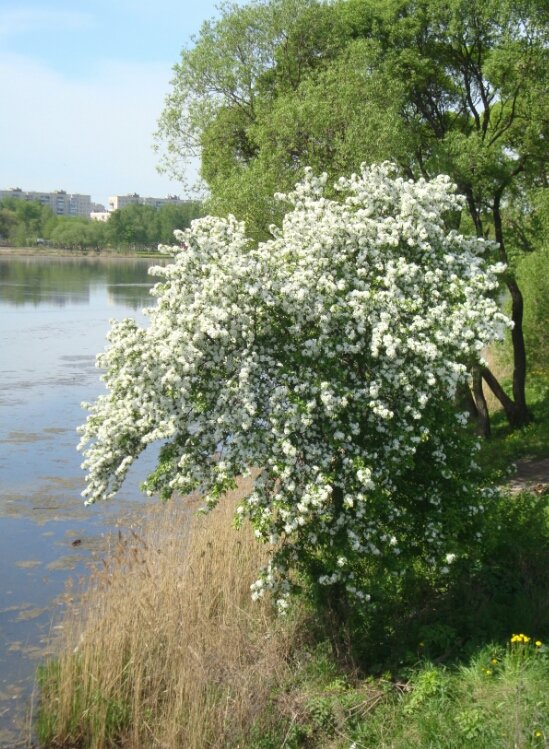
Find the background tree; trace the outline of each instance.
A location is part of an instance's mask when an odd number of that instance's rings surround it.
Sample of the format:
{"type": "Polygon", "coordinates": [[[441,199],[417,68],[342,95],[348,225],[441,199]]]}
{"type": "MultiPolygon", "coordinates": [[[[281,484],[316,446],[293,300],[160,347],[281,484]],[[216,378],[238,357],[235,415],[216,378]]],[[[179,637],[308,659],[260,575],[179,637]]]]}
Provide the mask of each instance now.
{"type": "Polygon", "coordinates": [[[16,222],[15,212],[5,205],[5,202],[0,202],[0,238],[3,240],[8,240],[10,236],[12,236],[14,225],[16,222]]]}
{"type": "Polygon", "coordinates": [[[187,228],[193,219],[202,215],[202,204],[198,201],[184,201],[180,204],[166,204],[157,209],[152,206],[130,205],[113,212],[107,222],[93,221],[83,216],[57,216],[50,209],[35,201],[24,201],[10,198],[0,203],[0,236],[15,246],[35,245],[38,238],[46,239],[56,246],[77,249],[101,249],[108,246],[125,249],[133,246],[155,250],[159,244],[172,244],[174,230],[187,228]]]}
{"type": "MultiPolygon", "coordinates": [[[[270,196],[275,189],[288,189],[308,164],[334,175],[359,168],[360,163],[392,159],[411,177],[448,173],[467,199],[467,210],[462,217],[463,228],[499,242],[498,257],[508,263],[521,248],[515,207],[531,212],[528,191],[546,187],[548,124],[548,9],[542,0],[510,2],[451,0],[443,5],[433,0],[348,0],[327,5],[303,0],[269,0],[238,8],[226,6],[219,20],[205,25],[193,49],[183,51],[157,134],[166,145],[165,167],[177,174],[184,156],[199,149],[201,156],[201,172],[211,191],[209,209],[219,213],[232,212],[249,223],[255,236],[263,236],[280,215],[270,196]]],[[[526,425],[530,418],[525,399],[526,357],[522,322],[524,301],[511,262],[505,281],[512,303],[513,383],[510,397],[487,366],[476,372],[476,409],[485,411],[482,379],[487,382],[501,402],[512,427],[526,425]]]]}
{"type": "Polygon", "coordinates": [[[188,228],[193,220],[199,217],[203,214],[203,210],[201,202],[197,201],[186,201],[182,205],[172,204],[164,204],[158,211],[159,242],[165,244],[172,245],[174,240],[174,231],[177,230],[188,228]]]}
{"type": "Polygon", "coordinates": [[[52,231],[49,238],[52,244],[71,249],[92,249],[99,250],[107,245],[107,228],[105,223],[96,221],[92,221],[83,217],[59,217],[58,221],[52,231]]]}
{"type": "Polygon", "coordinates": [[[0,202],[0,236],[14,245],[34,245],[37,239],[48,237],[49,233],[56,224],[57,218],[48,206],[42,206],[38,201],[24,201],[13,198],[7,198],[0,202]]]}
{"type": "Polygon", "coordinates": [[[172,243],[174,230],[187,228],[192,220],[201,215],[202,207],[199,201],[188,201],[181,205],[173,204],[166,204],[157,209],[153,206],[139,205],[129,205],[113,212],[107,223],[107,235],[110,243],[114,246],[128,246],[133,245],[154,248],[161,243],[172,243]]]}

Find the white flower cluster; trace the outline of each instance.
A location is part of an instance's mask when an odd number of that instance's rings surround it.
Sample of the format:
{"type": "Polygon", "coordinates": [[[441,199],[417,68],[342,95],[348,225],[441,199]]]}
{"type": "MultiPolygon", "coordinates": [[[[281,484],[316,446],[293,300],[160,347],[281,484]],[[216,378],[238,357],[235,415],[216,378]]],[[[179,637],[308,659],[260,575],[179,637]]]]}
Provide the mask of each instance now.
{"type": "Polygon", "coordinates": [[[273,545],[273,560],[253,588],[254,598],[270,587],[283,603],[289,590],[288,575],[293,567],[319,571],[316,580],[325,586],[340,583],[361,600],[369,600],[356,575],[356,565],[366,557],[393,556],[425,546],[427,557],[440,566],[454,558],[448,511],[459,527],[476,513],[474,467],[455,469],[453,454],[459,447],[460,416],[444,420],[459,383],[467,377],[467,364],[509,324],[492,297],[502,267],[488,266],[483,258],[487,243],[446,230],[442,216],[462,206],[448,177],[414,183],[395,176],[390,164],[372,167],[337,183],[340,199],[327,199],[324,178],[309,173],[290,195],[281,196],[293,206],[271,240],[256,245],[246,238],[244,226],[233,218],[202,218],[176,237],[184,244],[170,265],[150,269],[160,280],[152,292],[158,300],[144,329],[128,319],[111,327],[108,350],[98,358],[108,392],[90,406],[86,424],[81,428],[88,503],[114,495],[131,463],[150,442],[164,440],[159,465],[148,481],[147,490],[165,495],[201,491],[210,507],[234,482],[234,477],[259,467],[253,493],[244,500],[237,517],[250,519],[258,537],[273,545]]]}

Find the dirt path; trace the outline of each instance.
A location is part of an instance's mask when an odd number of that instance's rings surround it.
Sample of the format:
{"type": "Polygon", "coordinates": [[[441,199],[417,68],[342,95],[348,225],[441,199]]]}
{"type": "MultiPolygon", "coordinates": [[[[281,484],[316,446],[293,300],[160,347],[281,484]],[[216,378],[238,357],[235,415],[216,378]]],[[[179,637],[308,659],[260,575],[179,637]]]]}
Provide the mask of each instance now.
{"type": "Polygon", "coordinates": [[[545,493],[549,491],[549,457],[541,459],[531,458],[525,458],[517,461],[517,471],[509,483],[512,492],[518,492],[528,489],[537,493],[545,493]]]}

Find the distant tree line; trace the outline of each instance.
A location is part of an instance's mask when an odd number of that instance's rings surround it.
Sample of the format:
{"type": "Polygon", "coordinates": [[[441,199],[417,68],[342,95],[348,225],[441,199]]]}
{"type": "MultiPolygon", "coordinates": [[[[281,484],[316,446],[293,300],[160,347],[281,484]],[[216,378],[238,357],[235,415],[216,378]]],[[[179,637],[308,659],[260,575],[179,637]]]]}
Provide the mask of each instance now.
{"type": "Polygon", "coordinates": [[[56,216],[50,208],[33,201],[23,201],[11,198],[0,201],[0,240],[11,246],[32,246],[44,244],[69,249],[155,249],[158,244],[174,244],[173,230],[187,228],[191,221],[201,215],[201,203],[197,201],[187,202],[182,205],[167,204],[157,209],[151,206],[133,205],[114,211],[107,222],[94,221],[84,217],[56,216]]]}

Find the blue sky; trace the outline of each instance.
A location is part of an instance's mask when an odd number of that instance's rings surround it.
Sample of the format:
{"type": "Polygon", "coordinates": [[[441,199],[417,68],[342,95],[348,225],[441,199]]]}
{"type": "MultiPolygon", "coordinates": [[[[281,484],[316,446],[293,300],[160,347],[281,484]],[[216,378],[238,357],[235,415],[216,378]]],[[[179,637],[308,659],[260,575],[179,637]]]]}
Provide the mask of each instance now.
{"type": "MultiPolygon", "coordinates": [[[[109,195],[137,192],[143,195],[162,196],[169,193],[184,194],[184,188],[156,171],[158,156],[152,151],[153,135],[172,76],[172,67],[178,60],[181,48],[192,44],[191,37],[197,34],[203,21],[218,15],[215,1],[158,0],[0,0],[0,95],[2,114],[0,118],[0,189],[19,187],[25,190],[48,190],[60,189],[92,195],[92,199],[105,204],[109,195]]],[[[191,166],[188,179],[195,177],[191,166]]]]}

